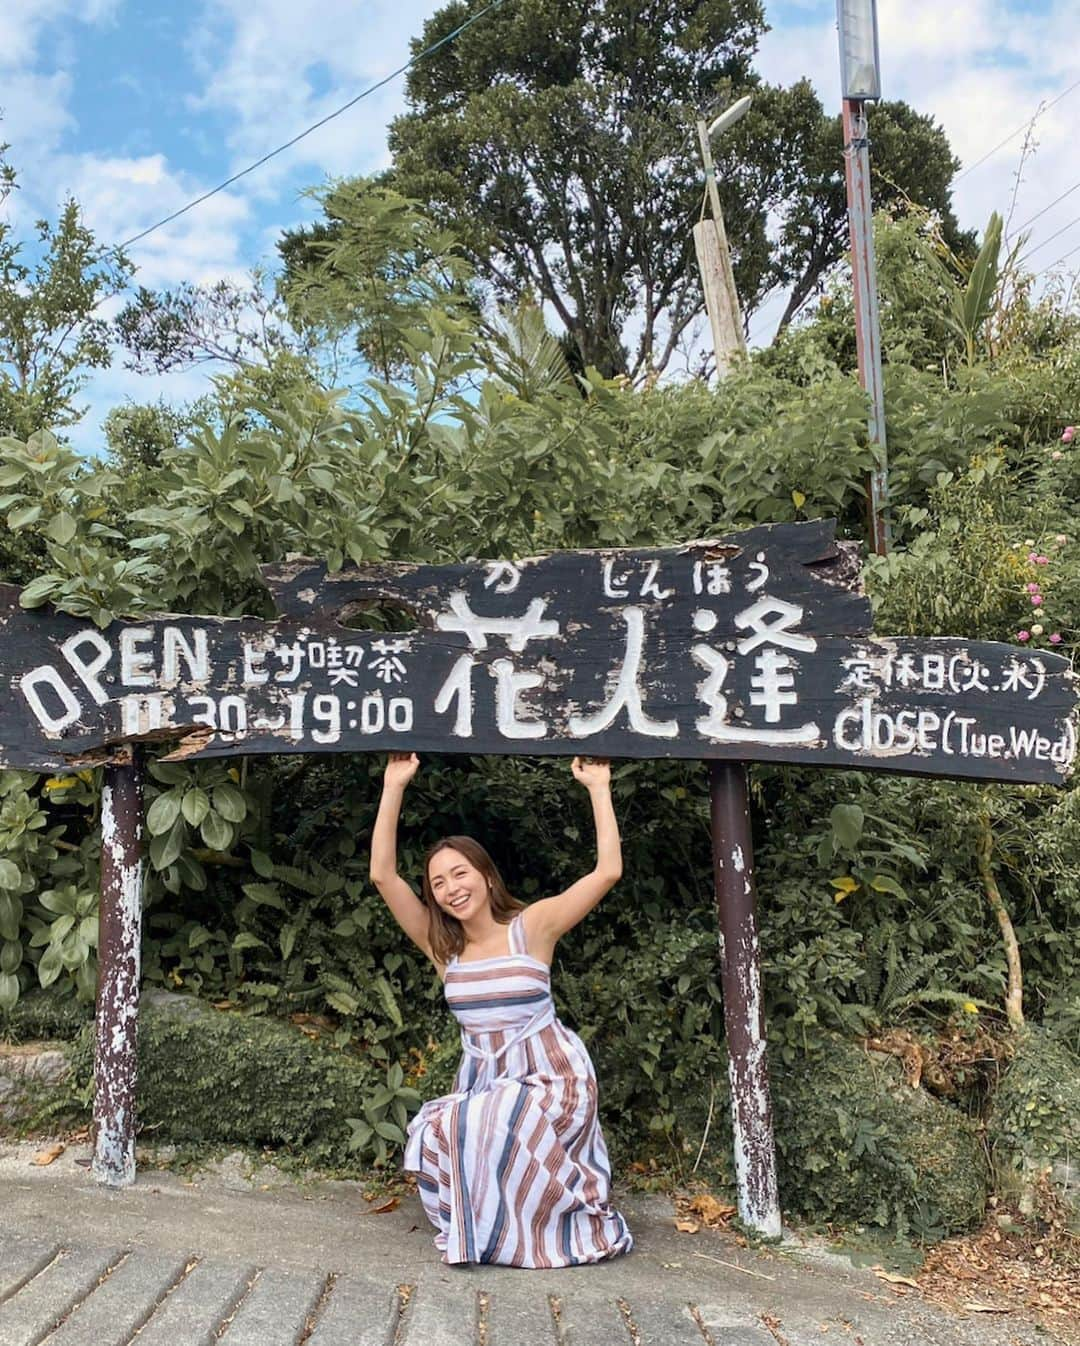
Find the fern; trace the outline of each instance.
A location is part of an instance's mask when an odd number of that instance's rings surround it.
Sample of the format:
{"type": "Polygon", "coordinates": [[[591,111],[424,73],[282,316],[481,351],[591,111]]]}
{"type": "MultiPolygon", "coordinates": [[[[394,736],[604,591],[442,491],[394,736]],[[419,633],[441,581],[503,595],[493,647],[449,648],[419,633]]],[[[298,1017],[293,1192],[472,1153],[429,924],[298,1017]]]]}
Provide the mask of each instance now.
{"type": "Polygon", "coordinates": [[[940,1003],[963,1009],[973,1004],[979,1009],[993,1013],[1000,1012],[1000,1007],[964,993],[946,989],[925,988],[894,1000],[890,1008],[895,1012],[917,1005],[940,1003]]]}

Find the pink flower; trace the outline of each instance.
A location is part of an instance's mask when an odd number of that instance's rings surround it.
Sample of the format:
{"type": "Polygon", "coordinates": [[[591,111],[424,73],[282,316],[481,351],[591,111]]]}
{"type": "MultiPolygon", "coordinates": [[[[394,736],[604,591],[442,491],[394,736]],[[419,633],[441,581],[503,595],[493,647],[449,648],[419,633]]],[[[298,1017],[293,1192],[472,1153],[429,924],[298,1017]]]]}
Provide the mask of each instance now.
{"type": "Polygon", "coordinates": [[[1038,559],[1038,554],[1032,551],[1028,555],[1028,561],[1033,564],[1037,563],[1038,559]]]}
{"type": "Polygon", "coordinates": [[[1030,638],[1030,632],[1026,630],[1021,630],[1016,634],[1016,639],[1021,642],[1027,642],[1030,638]]]}
{"type": "Polygon", "coordinates": [[[1033,606],[1038,607],[1042,605],[1043,599],[1041,594],[1037,593],[1032,593],[1030,599],[1033,606]]]}
{"type": "Polygon", "coordinates": [[[1049,564],[1049,557],[1044,555],[1039,555],[1035,557],[1034,564],[1044,565],[1049,564]]]}
{"type": "Polygon", "coordinates": [[[1076,434],[1076,428],[1072,426],[1068,426],[1063,431],[1061,438],[1061,442],[1068,444],[1072,443],[1076,434]]]}
{"type": "Polygon", "coordinates": [[[1056,645],[1062,643],[1063,638],[1060,633],[1054,632],[1049,637],[1049,643],[1056,645]]]}
{"type": "Polygon", "coordinates": [[[1036,582],[1030,582],[1026,584],[1025,588],[1028,593],[1038,593],[1039,589],[1039,584],[1036,582]]]}

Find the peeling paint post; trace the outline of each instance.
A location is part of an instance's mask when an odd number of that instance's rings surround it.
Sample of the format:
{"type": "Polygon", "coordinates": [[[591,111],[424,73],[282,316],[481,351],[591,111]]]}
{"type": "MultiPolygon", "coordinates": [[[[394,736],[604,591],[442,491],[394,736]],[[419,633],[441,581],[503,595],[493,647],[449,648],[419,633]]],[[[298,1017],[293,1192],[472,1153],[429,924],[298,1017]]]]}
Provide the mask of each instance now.
{"type": "Polygon", "coordinates": [[[136,749],[126,748],[127,761],[115,761],[105,767],[102,800],[101,896],[99,922],[99,965],[96,1016],[93,1174],[98,1181],[112,1187],[130,1186],[135,1180],[135,1104],[137,1021],[139,997],[142,896],[142,867],[141,844],[143,828],[142,775],[136,749]]]}
{"type": "Polygon", "coordinates": [[[712,837],[724,1013],[729,1062],[738,1210],[741,1221],[763,1237],[779,1237],[782,1232],[767,1064],[759,943],[755,911],[755,888],[746,765],[740,761],[709,763],[712,837]]]}

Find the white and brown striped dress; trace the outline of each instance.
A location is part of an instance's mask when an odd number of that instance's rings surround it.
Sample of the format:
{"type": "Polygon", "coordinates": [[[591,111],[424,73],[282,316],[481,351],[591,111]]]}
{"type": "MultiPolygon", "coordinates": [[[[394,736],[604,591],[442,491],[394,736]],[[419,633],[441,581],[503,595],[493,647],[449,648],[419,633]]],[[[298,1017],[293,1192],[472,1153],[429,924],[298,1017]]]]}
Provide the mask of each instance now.
{"type": "Polygon", "coordinates": [[[451,1095],[426,1103],[410,1124],[403,1166],[416,1176],[424,1209],[437,1231],[435,1242],[447,1263],[492,1263],[531,1268],[548,1268],[596,1262],[629,1251],[633,1240],[622,1216],[610,1206],[610,1165],[598,1120],[596,1075],[584,1044],[557,1019],[551,994],[549,966],[527,954],[521,913],[509,924],[509,955],[462,963],[454,957],[445,972],[445,997],[462,1030],[463,1059],[451,1095]]]}

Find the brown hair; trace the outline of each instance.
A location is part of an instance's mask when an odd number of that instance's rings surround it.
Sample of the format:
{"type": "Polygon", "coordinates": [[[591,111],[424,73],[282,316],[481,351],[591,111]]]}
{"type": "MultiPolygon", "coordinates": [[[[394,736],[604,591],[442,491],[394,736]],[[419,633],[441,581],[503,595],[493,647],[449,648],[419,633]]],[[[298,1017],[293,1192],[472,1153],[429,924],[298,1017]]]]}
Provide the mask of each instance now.
{"type": "Polygon", "coordinates": [[[429,945],[436,961],[444,966],[453,955],[461,953],[465,946],[465,935],[461,923],[438,904],[432,892],[429,875],[430,861],[442,849],[452,849],[462,854],[488,881],[492,914],[497,922],[507,924],[516,911],[523,910],[526,904],[511,896],[491,857],[482,845],[470,836],[446,836],[430,846],[424,857],[421,885],[423,899],[428,908],[428,935],[429,945]]]}

